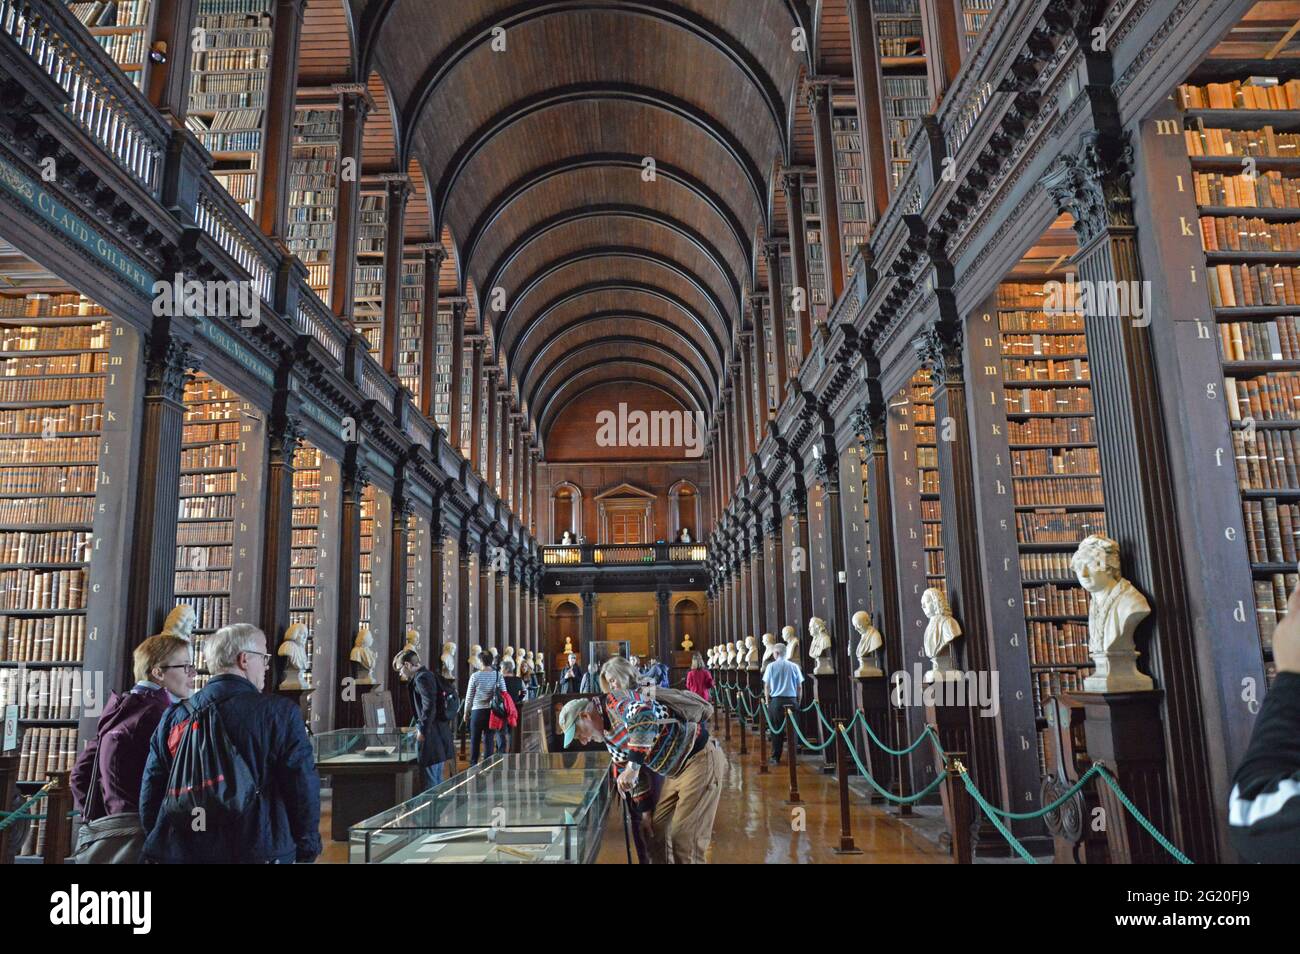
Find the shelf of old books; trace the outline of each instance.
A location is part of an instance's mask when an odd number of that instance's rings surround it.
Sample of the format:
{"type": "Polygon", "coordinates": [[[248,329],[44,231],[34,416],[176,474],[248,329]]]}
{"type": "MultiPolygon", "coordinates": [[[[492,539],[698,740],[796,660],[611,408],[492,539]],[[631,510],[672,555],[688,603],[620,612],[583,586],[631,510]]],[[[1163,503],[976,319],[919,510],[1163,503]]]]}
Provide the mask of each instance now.
{"type": "Polygon", "coordinates": [[[379,355],[382,351],[384,305],[385,251],[387,224],[387,197],[384,191],[363,191],[360,197],[357,226],[353,322],[356,328],[365,338],[372,354],[379,355]]]}
{"type": "Polygon", "coordinates": [[[336,94],[331,93],[329,99],[300,99],[295,110],[288,183],[287,243],[290,249],[307,268],[309,285],[325,303],[330,301],[332,265],[336,230],[341,148],[341,109],[336,94]]]}
{"type": "MultiPolygon", "coordinates": [[[[400,286],[400,301],[397,356],[397,373],[400,383],[410,391],[417,407],[421,406],[421,373],[420,364],[422,351],[425,267],[422,254],[417,258],[403,259],[400,286]]],[[[447,427],[441,420],[440,426],[447,427]]]]}
{"type": "Polygon", "coordinates": [[[265,120],[272,34],[271,0],[199,0],[192,48],[192,74],[186,124],[214,157],[213,175],[242,206],[251,217],[260,196],[260,180],[265,142],[265,120]]]}
{"type": "Polygon", "coordinates": [[[770,295],[768,301],[762,305],[761,319],[761,328],[757,330],[761,337],[761,345],[764,349],[767,375],[764,385],[764,416],[761,422],[765,429],[767,417],[779,405],[780,387],[777,377],[776,349],[785,343],[780,341],[782,324],[778,317],[780,302],[773,302],[770,295]]]}
{"type": "Polygon", "coordinates": [[[148,46],[153,30],[154,0],[94,0],[90,2],[67,0],[68,9],[87,29],[94,39],[112,58],[137,88],[143,89],[149,61],[148,46]]]}
{"type": "Polygon", "coordinates": [[[826,321],[828,313],[827,272],[825,260],[825,249],[821,232],[821,215],[819,193],[815,175],[809,173],[804,176],[802,185],[804,221],[804,233],[809,287],[807,297],[807,302],[813,327],[826,321]]]}
{"type": "Polygon", "coordinates": [[[361,507],[359,582],[360,607],[359,622],[362,629],[371,627],[372,593],[373,580],[372,565],[375,538],[376,492],[374,485],[366,485],[362,492],[361,507]]]}
{"type": "MultiPolygon", "coordinates": [[[[1040,715],[1042,699],[1081,687],[1082,679],[1091,669],[1087,635],[1088,598],[1071,570],[1070,561],[1082,538],[1106,532],[1099,452],[1095,439],[1084,319],[1069,298],[1046,309],[1045,283],[1008,282],[999,285],[997,297],[1001,358],[1022,592],[1035,710],[1040,715]]],[[[1043,739],[1039,735],[1039,763],[1044,768],[1043,739]]],[[[1067,290],[1078,286],[1063,281],[1059,286],[1067,290]]]]}
{"type": "Polygon", "coordinates": [[[452,330],[453,312],[451,306],[441,306],[437,310],[435,324],[434,372],[432,377],[434,390],[432,405],[433,415],[436,422],[445,432],[450,430],[450,417],[453,383],[451,379],[452,371],[452,330]]]}
{"type": "Polygon", "coordinates": [[[1300,582],[1296,571],[1300,525],[1300,410],[1300,197],[1300,79],[1258,75],[1232,81],[1178,87],[1205,266],[1209,301],[1217,323],[1225,393],[1254,587],[1256,618],[1268,677],[1273,677],[1272,635],[1289,594],[1300,582]]]}
{"type": "Polygon", "coordinates": [[[994,0],[961,0],[963,52],[968,55],[977,42],[987,20],[994,10],[994,0]]]}
{"type": "Polygon", "coordinates": [[[842,251],[846,273],[856,251],[870,237],[865,190],[864,156],[857,112],[850,95],[846,103],[835,97],[832,103],[832,134],[836,183],[842,239],[842,251]]]}
{"type": "Polygon", "coordinates": [[[322,475],[323,456],[320,450],[305,442],[294,453],[293,472],[290,583],[290,625],[302,625],[307,629],[306,648],[308,667],[306,673],[309,679],[317,645],[316,598],[323,580],[319,573],[322,547],[322,525],[325,502],[323,498],[322,475]]]}
{"type": "Polygon", "coordinates": [[[926,584],[946,593],[946,584],[940,496],[940,479],[932,377],[930,370],[921,368],[909,380],[909,398],[911,405],[911,416],[915,433],[917,479],[920,497],[926,584]]]}
{"type": "Polygon", "coordinates": [[[896,189],[906,174],[910,159],[907,142],[920,118],[928,112],[930,101],[925,62],[920,0],[871,0],[879,53],[882,107],[889,147],[891,190],[896,189]]]}
{"type": "Polygon", "coordinates": [[[456,446],[467,460],[471,458],[471,445],[474,433],[472,412],[473,390],[476,380],[472,371],[474,367],[473,350],[472,345],[463,349],[462,362],[463,373],[460,382],[454,382],[453,386],[459,389],[461,408],[461,433],[456,436],[456,446]]]}
{"type": "Polygon", "coordinates": [[[797,373],[800,366],[799,338],[800,330],[798,319],[793,309],[792,290],[795,284],[794,277],[793,260],[788,248],[783,247],[779,255],[781,274],[782,302],[781,306],[784,317],[784,341],[786,349],[788,374],[792,376],[797,373]]]}

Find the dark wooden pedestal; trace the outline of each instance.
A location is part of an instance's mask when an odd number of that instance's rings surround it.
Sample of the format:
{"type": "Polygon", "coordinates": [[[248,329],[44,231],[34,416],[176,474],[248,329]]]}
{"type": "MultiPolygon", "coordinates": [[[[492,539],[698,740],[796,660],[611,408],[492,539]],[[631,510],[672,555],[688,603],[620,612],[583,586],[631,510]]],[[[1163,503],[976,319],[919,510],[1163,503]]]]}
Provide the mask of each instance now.
{"type": "Polygon", "coordinates": [[[320,774],[331,778],[331,838],[336,841],[346,841],[351,826],[413,797],[422,778],[419,767],[414,761],[400,762],[387,760],[370,763],[333,765],[328,763],[317,767],[320,774]]]}
{"type": "MultiPolygon", "coordinates": [[[[942,805],[949,836],[946,845],[957,863],[971,863],[971,839],[973,803],[959,777],[955,777],[940,787],[942,805]]],[[[926,722],[935,726],[943,749],[952,758],[960,759],[969,771],[970,765],[970,712],[966,706],[938,706],[926,704],[926,722]]],[[[934,750],[932,744],[926,744],[932,753],[936,774],[944,774],[945,768],[942,755],[934,750]]]]}
{"type": "Polygon", "coordinates": [[[305,722],[310,726],[308,719],[308,714],[309,708],[307,703],[315,689],[313,688],[299,689],[291,689],[277,688],[275,691],[277,695],[283,696],[293,701],[298,707],[301,715],[305,722]]]}
{"type": "MultiPolygon", "coordinates": [[[[837,700],[837,691],[836,676],[832,674],[813,675],[815,696],[819,703],[822,716],[833,724],[835,718],[839,716],[837,700]]],[[[821,771],[828,773],[834,771],[835,754],[833,745],[828,745],[821,752],[822,762],[821,771]]],[[[818,720],[815,712],[811,712],[816,735],[809,735],[810,740],[816,739],[819,744],[827,742],[830,736],[819,718],[818,720]]]]}
{"type": "Polygon", "coordinates": [[[754,712],[754,717],[750,722],[756,731],[762,723],[762,715],[761,711],[763,687],[761,670],[745,670],[745,683],[752,694],[748,698],[748,703],[754,712]]]}
{"type": "MultiPolygon", "coordinates": [[[[1160,831],[1168,837],[1173,828],[1160,711],[1164,693],[1160,689],[1141,692],[1119,693],[1071,692],[1071,697],[1084,706],[1084,728],[1088,756],[1103,763],[1138,810],[1160,831]]],[[[1103,780],[1097,780],[1097,789],[1104,814],[1109,861],[1114,864],[1166,864],[1175,861],[1126,810],[1110,787],[1103,780]]]]}
{"type": "MultiPolygon", "coordinates": [[[[889,737],[888,724],[888,688],[886,676],[882,675],[869,677],[853,677],[856,684],[857,704],[875,736],[888,744],[889,737]]],[[[893,760],[869,738],[866,732],[858,725],[853,732],[854,743],[863,763],[876,781],[882,787],[893,792],[893,760]]],[[[884,798],[871,787],[869,797],[871,803],[885,802],[884,798]]]]}

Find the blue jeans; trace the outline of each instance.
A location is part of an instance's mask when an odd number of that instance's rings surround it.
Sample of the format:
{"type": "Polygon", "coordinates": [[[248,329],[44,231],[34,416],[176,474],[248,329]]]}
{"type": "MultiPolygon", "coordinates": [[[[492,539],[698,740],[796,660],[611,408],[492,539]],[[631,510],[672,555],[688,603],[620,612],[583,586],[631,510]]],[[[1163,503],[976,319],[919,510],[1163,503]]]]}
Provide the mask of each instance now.
{"type": "Polygon", "coordinates": [[[424,767],[423,771],[427,782],[426,789],[430,789],[440,784],[443,780],[444,768],[444,763],[440,762],[429,766],[424,767]]]}

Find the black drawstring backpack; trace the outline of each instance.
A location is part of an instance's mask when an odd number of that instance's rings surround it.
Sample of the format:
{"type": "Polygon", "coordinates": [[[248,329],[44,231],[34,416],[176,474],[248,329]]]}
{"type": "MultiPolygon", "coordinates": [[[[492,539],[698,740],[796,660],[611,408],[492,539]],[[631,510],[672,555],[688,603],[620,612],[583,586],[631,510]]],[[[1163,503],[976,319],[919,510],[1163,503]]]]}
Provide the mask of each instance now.
{"type": "Polygon", "coordinates": [[[188,717],[173,727],[168,743],[173,749],[173,760],[162,810],[168,815],[183,818],[187,825],[194,816],[195,809],[201,809],[210,823],[240,816],[247,811],[260,791],[248,761],[232,745],[215,703],[195,708],[189,700],[182,700],[188,717]]]}

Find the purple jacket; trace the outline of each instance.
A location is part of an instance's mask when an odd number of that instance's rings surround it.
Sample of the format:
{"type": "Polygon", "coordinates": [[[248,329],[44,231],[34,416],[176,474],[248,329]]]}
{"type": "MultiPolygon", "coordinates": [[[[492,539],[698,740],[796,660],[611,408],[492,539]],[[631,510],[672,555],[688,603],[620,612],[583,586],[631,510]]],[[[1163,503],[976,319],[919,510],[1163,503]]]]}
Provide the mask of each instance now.
{"type": "Polygon", "coordinates": [[[97,738],[90,741],[77,757],[70,780],[76,805],[89,820],[111,814],[138,812],[142,779],[153,733],[170,705],[167,693],[161,687],[155,690],[137,686],[126,693],[113,693],[97,725],[97,738]],[[100,753],[98,787],[101,796],[88,810],[87,799],[96,751],[100,753]]]}

